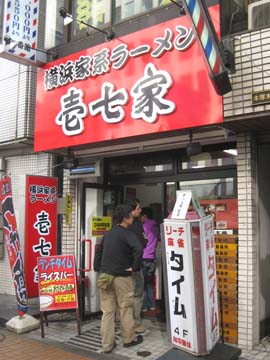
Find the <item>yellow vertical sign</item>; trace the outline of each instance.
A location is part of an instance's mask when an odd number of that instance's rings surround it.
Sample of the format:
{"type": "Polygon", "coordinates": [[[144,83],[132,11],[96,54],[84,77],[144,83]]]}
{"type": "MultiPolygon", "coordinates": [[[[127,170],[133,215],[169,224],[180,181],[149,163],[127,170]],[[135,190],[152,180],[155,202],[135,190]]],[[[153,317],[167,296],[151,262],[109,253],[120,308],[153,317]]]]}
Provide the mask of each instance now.
{"type": "Polygon", "coordinates": [[[72,195],[68,194],[66,194],[65,199],[65,209],[66,223],[67,225],[71,225],[71,217],[72,211],[73,199],[72,195]]]}

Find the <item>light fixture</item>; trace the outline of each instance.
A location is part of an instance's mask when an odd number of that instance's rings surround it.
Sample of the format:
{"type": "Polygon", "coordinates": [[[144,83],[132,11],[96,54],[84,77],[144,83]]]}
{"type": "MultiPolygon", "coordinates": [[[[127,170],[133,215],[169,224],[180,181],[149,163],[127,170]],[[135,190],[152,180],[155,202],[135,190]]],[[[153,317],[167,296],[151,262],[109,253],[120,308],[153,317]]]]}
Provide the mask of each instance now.
{"type": "Polygon", "coordinates": [[[68,170],[76,168],[78,165],[78,160],[73,157],[69,157],[63,161],[63,165],[64,169],[70,169],[68,170]]]}
{"type": "Polygon", "coordinates": [[[16,41],[12,39],[9,35],[5,35],[4,37],[4,41],[6,45],[9,45],[9,48],[12,50],[14,50],[18,44],[17,43],[16,41]]]}
{"type": "Polygon", "coordinates": [[[6,45],[9,45],[9,49],[12,50],[13,50],[17,47],[26,51],[30,51],[30,49],[35,51],[43,53],[51,56],[53,58],[51,59],[56,59],[58,55],[57,55],[56,51],[52,50],[47,50],[36,48],[33,47],[28,44],[21,41],[19,41],[17,42],[8,35],[6,34],[4,37],[4,41],[6,45]]]}
{"type": "Polygon", "coordinates": [[[169,0],[180,8],[180,15],[185,15],[186,13],[183,5],[181,1],[180,2],[180,3],[177,2],[173,0],[169,0]]]}
{"type": "Polygon", "coordinates": [[[67,155],[65,159],[64,159],[62,164],[64,169],[73,169],[77,167],[78,165],[78,159],[76,159],[74,155],[70,150],[68,147],[67,155]]]}
{"type": "Polygon", "coordinates": [[[237,156],[237,149],[227,149],[222,151],[233,156],[237,156]]]}
{"type": "Polygon", "coordinates": [[[186,153],[189,157],[190,156],[196,155],[202,152],[202,147],[200,143],[198,142],[192,142],[192,132],[190,129],[189,134],[190,141],[186,146],[186,153]]]}
{"type": "MultiPolygon", "coordinates": [[[[105,34],[105,39],[108,41],[112,40],[115,34],[114,33],[112,29],[110,29],[106,31],[98,28],[85,22],[82,20],[77,20],[76,18],[76,22],[78,22],[95,30],[104,34],[105,34]]],[[[65,26],[69,24],[74,20],[72,15],[68,13],[65,7],[60,7],[59,9],[59,13],[61,17],[63,17],[65,26]]]]}

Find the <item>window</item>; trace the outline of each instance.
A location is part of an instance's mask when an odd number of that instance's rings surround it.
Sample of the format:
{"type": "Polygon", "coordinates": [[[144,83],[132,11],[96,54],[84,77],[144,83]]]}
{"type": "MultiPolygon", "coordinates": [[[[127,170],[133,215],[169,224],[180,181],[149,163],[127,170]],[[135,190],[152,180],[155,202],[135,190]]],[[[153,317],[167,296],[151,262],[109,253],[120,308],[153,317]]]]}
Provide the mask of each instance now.
{"type": "Polygon", "coordinates": [[[102,29],[107,26],[111,23],[111,0],[77,0],[73,2],[73,10],[72,14],[77,21],[73,21],[73,34],[75,38],[80,37],[81,35],[92,31],[91,28],[81,22],[89,24],[102,29]]]}
{"type": "Polygon", "coordinates": [[[65,27],[65,31],[69,30],[69,40],[72,41],[86,36],[88,34],[97,31],[86,25],[87,24],[91,25],[100,29],[105,29],[112,25],[126,20],[137,15],[149,12],[153,9],[164,6],[172,5],[171,0],[51,0],[47,0],[46,19],[46,48],[51,48],[64,42],[64,27],[63,20],[59,15],[59,8],[63,6],[71,13],[74,20],[70,25],[65,27]]]}
{"type": "Polygon", "coordinates": [[[108,174],[111,176],[117,176],[135,174],[150,174],[166,172],[172,172],[174,167],[173,166],[173,161],[171,157],[164,155],[159,157],[148,155],[136,156],[128,157],[120,159],[111,159],[108,163],[108,174]]]}
{"type": "Polygon", "coordinates": [[[227,0],[220,2],[221,20],[221,36],[224,37],[228,36],[228,35],[248,30],[248,6],[253,3],[260,1],[261,0],[227,0]]]}
{"type": "Polygon", "coordinates": [[[64,27],[63,20],[59,15],[59,8],[65,6],[65,1],[63,0],[51,0],[46,2],[46,9],[45,32],[45,38],[44,47],[45,49],[49,49],[54,47],[63,43],[64,37],[64,27]]]}
{"type": "Polygon", "coordinates": [[[229,165],[236,165],[237,154],[237,150],[234,148],[230,149],[226,149],[217,151],[206,152],[206,151],[196,155],[184,158],[181,163],[180,167],[182,170],[193,169],[208,168],[213,167],[217,167],[229,165]]]}
{"type": "Polygon", "coordinates": [[[115,23],[120,22],[126,19],[127,18],[134,16],[138,14],[143,13],[155,8],[166,5],[171,4],[171,0],[116,0],[115,3],[115,23]]]}
{"type": "Polygon", "coordinates": [[[199,180],[183,181],[180,182],[180,190],[190,190],[195,191],[198,196],[199,200],[206,199],[216,199],[235,198],[236,196],[235,192],[236,186],[235,187],[236,178],[220,178],[218,179],[199,180]]]}

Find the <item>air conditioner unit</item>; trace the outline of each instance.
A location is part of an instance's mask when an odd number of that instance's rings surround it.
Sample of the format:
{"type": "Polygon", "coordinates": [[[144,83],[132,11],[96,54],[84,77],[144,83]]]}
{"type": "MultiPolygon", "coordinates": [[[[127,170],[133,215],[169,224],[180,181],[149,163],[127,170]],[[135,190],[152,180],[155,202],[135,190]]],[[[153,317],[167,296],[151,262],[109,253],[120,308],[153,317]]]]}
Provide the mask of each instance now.
{"type": "Polygon", "coordinates": [[[101,166],[101,161],[98,160],[87,164],[76,166],[78,167],[73,168],[68,170],[68,177],[71,179],[81,178],[88,177],[98,177],[102,175],[101,166]]]}
{"type": "Polygon", "coordinates": [[[249,30],[253,30],[267,26],[270,26],[270,0],[262,0],[254,2],[248,5],[248,28],[249,30]]]}

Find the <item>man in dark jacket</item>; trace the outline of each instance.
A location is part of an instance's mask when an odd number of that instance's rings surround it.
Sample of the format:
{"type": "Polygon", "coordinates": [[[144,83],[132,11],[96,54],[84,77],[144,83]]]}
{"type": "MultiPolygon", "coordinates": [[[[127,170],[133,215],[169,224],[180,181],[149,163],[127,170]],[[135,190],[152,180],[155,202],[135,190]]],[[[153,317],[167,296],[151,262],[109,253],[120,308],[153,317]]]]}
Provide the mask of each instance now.
{"type": "Polygon", "coordinates": [[[133,310],[134,294],[133,289],[132,273],[139,271],[141,267],[142,247],[136,235],[127,228],[133,223],[132,208],[127,205],[119,205],[116,209],[115,213],[117,224],[104,235],[102,243],[96,250],[94,263],[95,271],[100,271],[100,278],[108,279],[109,283],[107,287],[102,282],[102,287],[99,288],[100,292],[100,301],[101,309],[103,313],[101,323],[102,346],[105,353],[109,353],[116,347],[114,330],[115,326],[115,313],[118,306],[121,326],[121,334],[123,339],[124,347],[130,347],[140,344],[143,340],[142,336],[135,337],[133,310]]]}

